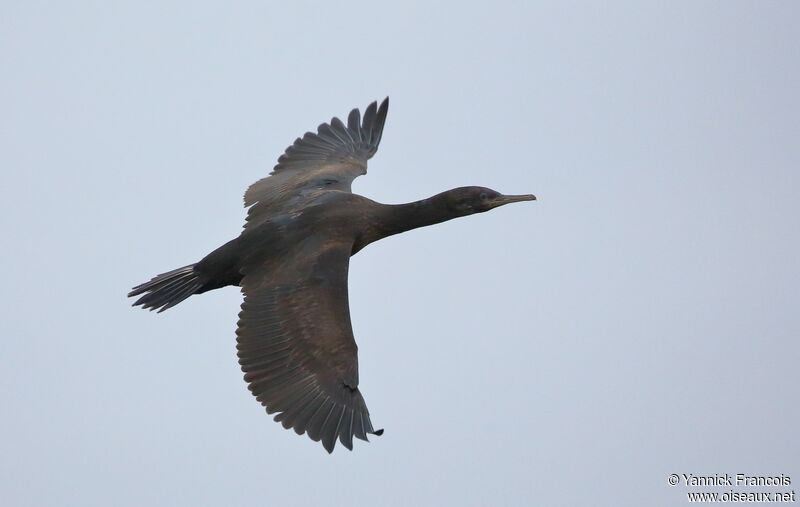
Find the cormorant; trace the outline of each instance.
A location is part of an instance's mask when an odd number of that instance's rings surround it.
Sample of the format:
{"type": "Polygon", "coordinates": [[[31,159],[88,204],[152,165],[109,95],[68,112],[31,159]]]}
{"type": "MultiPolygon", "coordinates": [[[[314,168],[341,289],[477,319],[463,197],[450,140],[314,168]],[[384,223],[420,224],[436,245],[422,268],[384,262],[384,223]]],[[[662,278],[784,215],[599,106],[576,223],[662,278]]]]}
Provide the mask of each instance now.
{"type": "Polygon", "coordinates": [[[387,97],[379,106],[374,101],[364,111],[363,120],[358,109],[351,110],[346,124],[337,118],[320,125],[316,133],[308,132],[288,147],[269,176],[251,185],[244,195],[245,207],[249,207],[244,229],[237,238],[221,246],[196,263],[158,275],[150,281],[134,287],[128,296],[142,296],[133,304],[161,312],[196,294],[230,285],[240,286],[244,296],[236,332],[239,362],[251,392],[282,425],[321,443],[330,454],[337,440],[352,451],[353,436],[367,441],[367,434],[381,435],[383,430],[374,430],[364,399],[358,388],[357,350],[349,315],[347,281],[350,257],[374,241],[409,230],[488,210],[514,202],[535,200],[534,195],[504,195],[484,187],[459,187],[413,203],[394,205],[381,204],[351,192],[351,181],[367,172],[367,161],[376,153],[381,139],[389,103],[387,97]]]}

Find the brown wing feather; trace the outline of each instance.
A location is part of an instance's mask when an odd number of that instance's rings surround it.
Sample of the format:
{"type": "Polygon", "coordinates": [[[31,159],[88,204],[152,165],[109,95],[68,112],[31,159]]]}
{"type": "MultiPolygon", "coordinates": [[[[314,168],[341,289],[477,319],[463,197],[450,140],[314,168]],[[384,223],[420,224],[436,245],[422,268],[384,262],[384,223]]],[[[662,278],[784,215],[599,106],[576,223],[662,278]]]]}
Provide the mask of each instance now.
{"type": "Polygon", "coordinates": [[[347,284],[350,249],[346,244],[312,242],[298,248],[277,270],[274,266],[254,266],[247,269],[241,284],[245,295],[237,331],[237,346],[239,361],[251,391],[270,413],[279,412],[274,418],[287,429],[292,428],[299,434],[306,433],[315,441],[321,440],[326,450],[331,453],[338,438],[345,447],[352,449],[353,436],[366,440],[366,433],[381,434],[373,430],[368,411],[358,387],[357,346],[354,339],[349,314],[347,284]]]}
{"type": "Polygon", "coordinates": [[[389,101],[387,97],[379,106],[374,102],[367,107],[362,120],[358,109],[353,109],[349,114],[347,124],[336,118],[319,126],[316,133],[308,132],[288,147],[269,176],[256,182],[249,187],[244,196],[245,206],[249,206],[246,228],[259,223],[276,211],[290,211],[298,208],[308,199],[322,191],[335,190],[350,192],[352,181],[357,177],[366,173],[368,160],[375,154],[379,146],[388,110],[389,101]]]}

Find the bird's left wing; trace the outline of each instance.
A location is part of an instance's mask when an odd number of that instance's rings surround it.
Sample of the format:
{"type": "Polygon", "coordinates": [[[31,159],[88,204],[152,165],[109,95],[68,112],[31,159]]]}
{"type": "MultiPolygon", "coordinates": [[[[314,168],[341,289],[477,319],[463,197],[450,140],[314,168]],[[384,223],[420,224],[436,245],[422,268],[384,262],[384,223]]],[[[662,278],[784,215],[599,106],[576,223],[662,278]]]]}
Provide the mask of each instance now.
{"type": "Polygon", "coordinates": [[[353,336],[348,305],[347,277],[351,247],[341,242],[320,239],[315,236],[305,240],[278,263],[259,263],[245,268],[241,286],[245,295],[237,331],[237,349],[240,363],[250,390],[265,407],[268,413],[280,412],[274,419],[299,434],[306,432],[311,439],[322,442],[327,451],[331,453],[338,438],[345,447],[352,449],[353,436],[366,440],[368,433],[379,434],[383,432],[374,430],[363,398],[358,388],[357,346],[353,336]]]}
{"type": "Polygon", "coordinates": [[[288,147],[269,176],[256,182],[249,187],[244,196],[245,206],[250,206],[245,227],[249,227],[280,211],[284,212],[299,208],[311,197],[321,191],[336,190],[350,192],[352,181],[357,177],[366,173],[368,160],[376,153],[381,139],[388,110],[388,96],[379,106],[374,101],[364,110],[363,120],[359,109],[354,109],[349,113],[346,124],[335,117],[328,123],[320,124],[316,133],[308,132],[288,147]]]}

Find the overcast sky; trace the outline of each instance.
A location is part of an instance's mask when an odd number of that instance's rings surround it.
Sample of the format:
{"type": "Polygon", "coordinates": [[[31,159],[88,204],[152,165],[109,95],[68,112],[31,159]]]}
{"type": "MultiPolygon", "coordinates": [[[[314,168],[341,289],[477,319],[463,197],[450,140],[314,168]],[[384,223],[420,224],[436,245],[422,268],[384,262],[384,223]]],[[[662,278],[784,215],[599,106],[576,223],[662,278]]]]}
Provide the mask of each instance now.
{"type": "Polygon", "coordinates": [[[735,489],[744,492],[800,490],[800,411],[798,401],[800,346],[800,141],[800,9],[796,2],[419,2],[117,2],[3,2],[0,8],[0,223],[3,237],[0,302],[0,504],[17,506],[266,505],[684,505],[689,491],[717,490],[668,485],[670,473],[789,475],[792,487],[735,489]],[[159,315],[130,308],[125,292],[153,275],[197,260],[241,231],[243,190],[269,171],[284,148],[307,129],[388,95],[392,101],[380,150],[353,191],[388,204],[416,200],[458,185],[483,185],[508,193],[535,193],[540,199],[393,237],[366,248],[350,262],[350,302],[360,361],[361,387],[375,424],[386,435],[328,455],[320,445],[279,427],[248,392],[237,363],[234,332],[241,295],[235,287],[204,294],[159,315]]]}

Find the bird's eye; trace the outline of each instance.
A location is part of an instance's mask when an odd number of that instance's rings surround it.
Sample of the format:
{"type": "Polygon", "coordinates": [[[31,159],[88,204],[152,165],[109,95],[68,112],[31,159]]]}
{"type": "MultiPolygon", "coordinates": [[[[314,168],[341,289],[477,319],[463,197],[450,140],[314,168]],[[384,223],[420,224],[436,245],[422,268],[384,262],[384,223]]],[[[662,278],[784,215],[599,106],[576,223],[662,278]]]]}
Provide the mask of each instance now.
{"type": "Polygon", "coordinates": [[[479,196],[480,200],[483,201],[487,200],[488,199],[488,195],[484,192],[481,192],[479,196]]]}

